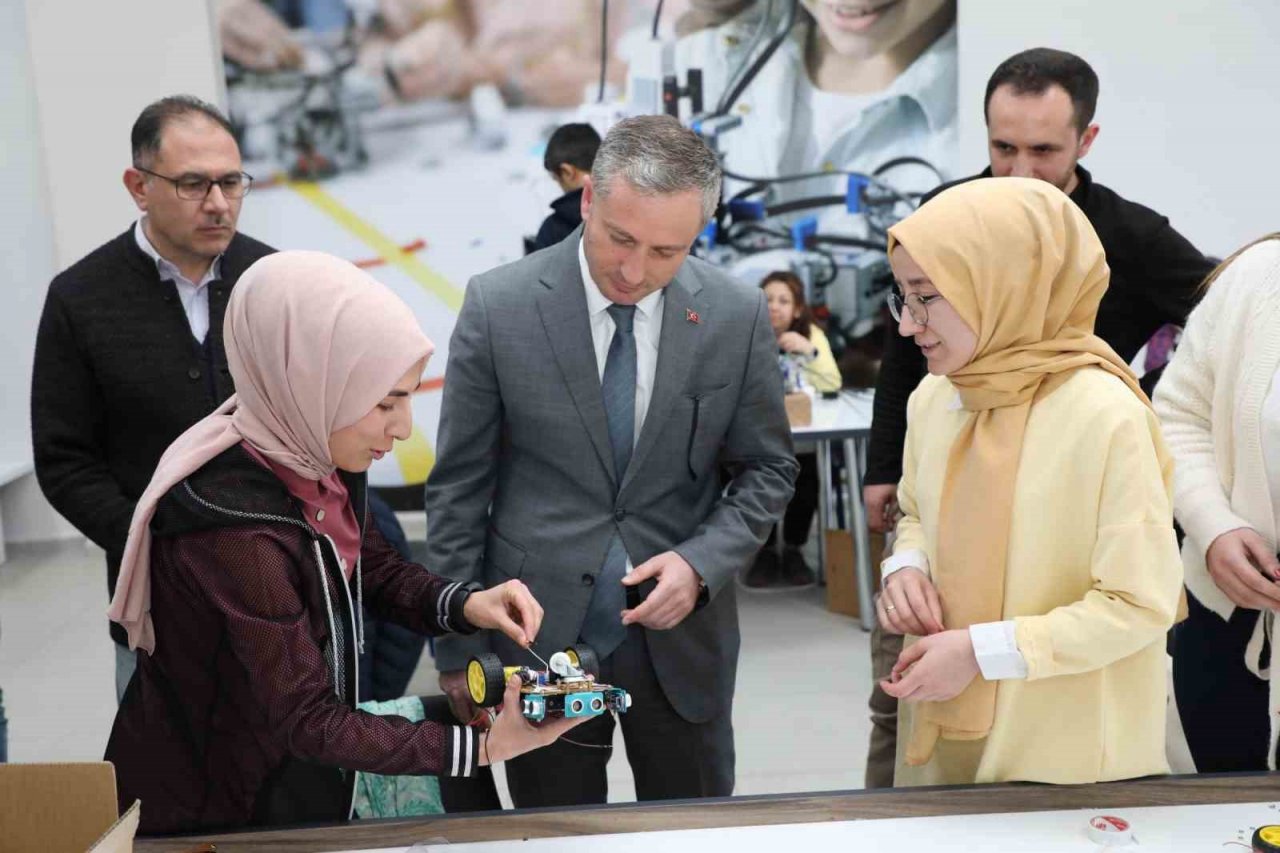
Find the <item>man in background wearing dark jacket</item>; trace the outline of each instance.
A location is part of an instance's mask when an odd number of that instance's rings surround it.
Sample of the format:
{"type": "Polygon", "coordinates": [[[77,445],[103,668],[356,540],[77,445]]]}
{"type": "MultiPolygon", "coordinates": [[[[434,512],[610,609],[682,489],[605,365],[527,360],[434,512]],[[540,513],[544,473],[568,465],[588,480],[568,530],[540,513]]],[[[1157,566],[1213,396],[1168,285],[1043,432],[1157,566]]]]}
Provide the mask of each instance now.
{"type": "Polygon", "coordinates": [[[565,193],[551,204],[553,213],[545,219],[531,247],[535,251],[557,244],[571,233],[582,223],[581,204],[584,179],[589,175],[601,140],[590,124],[572,123],[557,128],[548,141],[544,157],[544,166],[565,193]]]}
{"type": "MultiPolygon", "coordinates": [[[[222,318],[232,288],[245,269],[273,249],[235,231],[242,201],[253,180],[242,169],[240,153],[229,122],[216,108],[193,97],[175,95],[144,108],[132,128],[132,164],[122,177],[142,216],[124,232],[53,278],[38,329],[32,381],[32,425],[36,476],[45,495],[57,511],[106,552],[109,592],[113,592],[134,506],[150,480],[160,456],[175,438],[222,403],[234,391],[222,339],[222,318]]],[[[122,629],[110,625],[116,648],[116,684],[118,700],[134,671],[134,658],[122,629]]]]}
{"type": "MultiPolygon", "coordinates": [[[[1128,363],[1154,334],[1167,324],[1182,325],[1196,301],[1198,287],[1214,265],[1170,225],[1167,218],[1098,184],[1078,162],[1090,149],[1100,129],[1093,121],[1099,87],[1095,71],[1079,56],[1043,47],[1020,52],[999,65],[988,81],[985,105],[991,167],[965,181],[991,177],[1029,177],[1052,183],[1069,196],[1089,218],[1104,248],[1112,276],[1098,312],[1094,331],[1128,363]]],[[[896,497],[905,440],[907,399],[927,372],[924,356],[912,340],[901,337],[893,326],[887,330],[885,352],[877,382],[863,496],[870,528],[882,532],[893,527],[897,513],[896,497]]],[[[897,702],[877,687],[879,679],[887,676],[902,648],[902,637],[884,634],[877,625],[872,637],[873,681],[871,703],[872,729],[866,780],[867,787],[891,787],[895,752],[897,702]]],[[[1158,369],[1144,377],[1143,386],[1150,393],[1159,374],[1158,369]]],[[[923,204],[955,183],[940,188],[924,198],[923,204]]]]}

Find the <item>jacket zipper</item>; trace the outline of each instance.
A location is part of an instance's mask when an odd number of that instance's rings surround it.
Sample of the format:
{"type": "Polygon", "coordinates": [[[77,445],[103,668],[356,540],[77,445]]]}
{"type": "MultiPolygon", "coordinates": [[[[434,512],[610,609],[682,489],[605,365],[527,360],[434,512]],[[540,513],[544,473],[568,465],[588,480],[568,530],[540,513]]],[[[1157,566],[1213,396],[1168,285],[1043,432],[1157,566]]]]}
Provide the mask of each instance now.
{"type": "MultiPolygon", "coordinates": [[[[197,494],[188,481],[183,481],[184,488],[191,498],[208,509],[238,518],[289,524],[301,528],[311,536],[315,548],[319,573],[325,598],[334,658],[333,671],[335,693],[342,699],[342,690],[338,676],[337,627],[323,558],[319,549],[319,539],[321,535],[306,523],[286,516],[238,511],[216,505],[197,494]]],[[[363,630],[357,640],[354,608],[336,544],[326,533],[322,537],[328,541],[343,580],[341,584],[347,598],[349,615],[352,625],[352,642],[362,644],[363,630]]],[[[353,648],[354,667],[352,705],[358,705],[359,675],[359,648],[353,648]]],[[[357,793],[358,771],[351,778],[347,820],[352,820],[357,793]]],[[[367,486],[363,493],[364,512],[361,524],[361,541],[364,534],[368,516],[367,486]]],[[[357,573],[360,567],[360,558],[358,554],[357,559],[357,573]]],[[[362,599],[362,590],[358,589],[357,596],[362,599]]],[[[361,613],[361,630],[363,627],[363,618],[361,613]]]]}
{"type": "MultiPolygon", "coordinates": [[[[230,509],[214,504],[197,494],[192,488],[189,481],[184,481],[183,485],[185,490],[192,499],[208,509],[233,517],[251,520],[283,523],[298,527],[307,532],[317,546],[320,536],[310,525],[296,519],[270,514],[246,512],[230,509]]],[[[317,547],[316,556],[320,577],[328,611],[327,616],[329,623],[333,655],[333,675],[336,696],[342,697],[342,686],[339,682],[338,672],[339,664],[338,658],[336,617],[333,612],[328,579],[323,559],[317,547]]],[[[338,559],[336,546],[329,537],[325,535],[334,551],[335,560],[338,559]]],[[[358,653],[356,656],[357,679],[356,683],[358,692],[358,653]]],[[[350,603],[350,593],[348,588],[347,596],[350,603]]],[[[346,590],[346,583],[341,584],[346,590]]]]}
{"type": "Polygon", "coordinates": [[[207,508],[234,517],[254,520],[269,521],[289,524],[303,529],[314,538],[318,535],[314,529],[304,522],[290,517],[259,513],[246,512],[228,509],[212,503],[197,494],[192,488],[189,481],[184,481],[183,486],[187,493],[196,501],[207,508]]]}
{"type": "MultiPolygon", "coordinates": [[[[353,670],[352,683],[353,687],[352,702],[353,706],[358,706],[359,700],[359,653],[358,648],[353,657],[353,670]]],[[[353,642],[357,642],[355,612],[349,589],[349,583],[340,584],[345,592],[348,605],[348,614],[350,618],[353,642]]],[[[347,820],[351,820],[354,815],[354,807],[357,794],[357,786],[353,780],[348,808],[347,820]]],[[[341,569],[342,563],[336,544],[329,535],[324,534],[323,538],[328,542],[335,558],[336,563],[341,569]]],[[[330,611],[330,619],[334,618],[330,611]]]]}
{"type": "MultiPolygon", "coordinates": [[[[359,615],[359,630],[355,635],[356,649],[355,660],[354,697],[357,707],[359,702],[359,656],[364,650],[364,627],[362,598],[361,553],[357,552],[355,572],[357,581],[357,604],[359,615]]],[[[368,521],[368,488],[367,482],[362,492],[363,510],[360,527],[361,549],[368,521]]],[[[354,816],[354,809],[358,791],[359,775],[357,771],[352,780],[347,819],[349,822],[354,816]]],[[[343,584],[348,600],[350,607],[350,597],[349,584],[343,584]]],[[[330,543],[337,554],[336,544],[330,539],[330,543]]],[[[356,611],[352,609],[353,624],[356,611]]],[[[353,632],[357,628],[353,625],[353,632]]]]}

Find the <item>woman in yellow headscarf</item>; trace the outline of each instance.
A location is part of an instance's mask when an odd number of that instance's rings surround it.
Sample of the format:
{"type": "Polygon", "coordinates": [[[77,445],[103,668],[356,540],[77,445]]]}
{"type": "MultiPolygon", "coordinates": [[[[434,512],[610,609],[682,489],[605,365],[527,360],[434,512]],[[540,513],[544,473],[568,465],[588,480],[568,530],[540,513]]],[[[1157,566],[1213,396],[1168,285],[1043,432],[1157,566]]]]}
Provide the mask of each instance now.
{"type": "Polygon", "coordinates": [[[1171,515],[1171,463],[1149,403],[1127,366],[1093,331],[1097,307],[1110,278],[1102,246],[1084,214],[1054,186],[1030,179],[1004,178],[969,182],[946,191],[890,230],[889,251],[897,288],[890,301],[902,333],[925,352],[930,373],[910,399],[896,552],[882,567],[885,583],[877,614],[886,630],[913,635],[883,688],[901,701],[897,785],[1015,781],[1087,783],[1169,772],[1165,757],[1166,672],[1164,639],[1178,608],[1182,578],[1171,515]]]}

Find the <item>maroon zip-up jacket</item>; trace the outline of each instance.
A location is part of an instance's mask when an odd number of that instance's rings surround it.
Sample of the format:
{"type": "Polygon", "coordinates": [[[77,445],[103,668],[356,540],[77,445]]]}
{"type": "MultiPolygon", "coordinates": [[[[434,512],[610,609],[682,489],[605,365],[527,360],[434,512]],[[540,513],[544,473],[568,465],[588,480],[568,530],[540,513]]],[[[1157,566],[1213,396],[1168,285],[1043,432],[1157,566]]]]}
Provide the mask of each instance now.
{"type": "Polygon", "coordinates": [[[105,756],[115,765],[121,809],[140,798],[143,834],[168,834],[214,829],[347,820],[356,770],[397,774],[470,775],[476,771],[478,740],[469,728],[378,716],[356,710],[358,599],[379,617],[429,635],[476,630],[462,618],[463,601],[477,587],[452,583],[402,559],[366,519],[366,477],[344,475],[363,534],[360,573],[346,582],[331,543],[306,523],[298,505],[278,478],[235,446],[170,490],[160,503],[152,523],[152,615],[156,637],[155,654],[140,652],[138,668],[118,711],[105,756]]]}

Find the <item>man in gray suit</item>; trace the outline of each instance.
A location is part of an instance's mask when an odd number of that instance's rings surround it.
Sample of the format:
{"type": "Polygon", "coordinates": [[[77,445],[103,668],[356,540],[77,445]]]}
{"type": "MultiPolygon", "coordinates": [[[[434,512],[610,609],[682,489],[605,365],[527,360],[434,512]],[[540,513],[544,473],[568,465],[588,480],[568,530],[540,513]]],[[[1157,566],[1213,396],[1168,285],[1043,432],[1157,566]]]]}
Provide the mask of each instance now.
{"type": "MultiPolygon", "coordinates": [[[[731,711],[739,643],[734,578],[750,562],[792,495],[795,463],[768,313],[759,290],[738,283],[687,253],[719,202],[720,172],[715,156],[698,137],[667,116],[644,116],[619,123],[602,142],[582,198],[583,226],[558,245],[472,279],[451,340],[439,433],[439,456],[426,488],[429,566],[444,575],[493,583],[519,577],[546,610],[535,648],[543,657],[579,641],[594,647],[600,659],[600,680],[626,687],[635,701],[621,723],[640,800],[731,795],[735,780],[731,711]]],[[[614,720],[605,714],[530,759],[507,762],[509,788],[518,807],[605,803],[614,720]]],[[[504,638],[485,633],[436,641],[440,681],[460,718],[471,718],[463,670],[471,654],[493,650],[508,664],[537,664],[530,654],[504,638]]]]}

